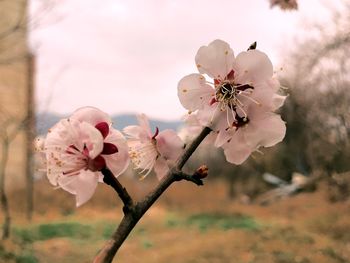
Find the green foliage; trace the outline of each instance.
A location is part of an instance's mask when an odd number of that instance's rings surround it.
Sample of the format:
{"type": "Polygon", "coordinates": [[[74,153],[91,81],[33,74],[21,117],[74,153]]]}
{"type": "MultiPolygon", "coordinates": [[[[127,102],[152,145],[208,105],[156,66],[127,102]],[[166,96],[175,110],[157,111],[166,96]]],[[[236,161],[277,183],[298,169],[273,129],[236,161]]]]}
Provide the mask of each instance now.
{"type": "Polygon", "coordinates": [[[37,263],[39,262],[34,255],[27,253],[26,254],[20,255],[16,257],[16,263],[37,263]]]}
{"type": "Polygon", "coordinates": [[[201,231],[205,231],[211,228],[219,228],[223,230],[236,229],[256,230],[260,228],[256,221],[252,218],[248,216],[237,214],[233,214],[211,213],[200,213],[191,216],[187,219],[186,224],[191,225],[196,225],[201,231]]]}
{"type": "Polygon", "coordinates": [[[55,238],[61,238],[63,237],[81,240],[97,238],[109,239],[116,227],[116,225],[102,221],[90,225],[86,224],[82,224],[77,222],[64,222],[45,224],[35,225],[28,228],[18,228],[14,229],[14,233],[21,243],[31,243],[37,241],[41,241],[50,239],[55,238]]]}
{"type": "Polygon", "coordinates": [[[59,237],[66,237],[82,239],[88,238],[92,236],[93,232],[92,227],[88,225],[84,225],[76,222],[68,222],[66,223],[57,223],[45,224],[37,225],[27,229],[15,229],[15,235],[19,237],[22,241],[27,242],[46,240],[59,237]]]}

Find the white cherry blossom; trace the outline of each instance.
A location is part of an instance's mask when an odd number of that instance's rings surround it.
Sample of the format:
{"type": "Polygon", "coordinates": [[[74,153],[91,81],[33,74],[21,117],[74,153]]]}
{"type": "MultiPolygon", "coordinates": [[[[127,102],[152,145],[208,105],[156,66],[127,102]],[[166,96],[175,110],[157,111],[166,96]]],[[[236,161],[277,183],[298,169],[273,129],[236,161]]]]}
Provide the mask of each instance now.
{"type": "MultiPolygon", "coordinates": [[[[208,45],[200,48],[195,58],[197,67],[201,74],[195,73],[188,75],[181,79],[178,85],[178,96],[183,106],[191,112],[195,111],[199,112],[198,116],[203,125],[209,126],[214,130],[226,129],[234,124],[237,115],[240,117],[245,117],[247,107],[252,104],[257,107],[266,106],[269,110],[273,110],[277,107],[272,105],[272,100],[276,95],[276,81],[272,79],[273,75],[273,69],[272,64],[266,54],[258,50],[249,50],[241,53],[235,58],[232,50],[228,44],[221,40],[215,40],[208,45]],[[255,97],[260,93],[266,94],[262,101],[258,101],[255,97]],[[213,80],[209,81],[202,74],[205,74],[213,80]]],[[[281,96],[280,101],[285,97],[281,96]]]]}
{"type": "Polygon", "coordinates": [[[283,105],[286,97],[278,93],[280,86],[278,80],[273,77],[273,66],[266,54],[258,50],[252,49],[239,53],[235,58],[234,53],[228,44],[221,40],[215,40],[208,45],[200,48],[195,58],[197,67],[200,74],[196,73],[185,76],[178,84],[178,95],[181,103],[190,113],[194,112],[201,125],[210,127],[216,134],[215,146],[223,148],[228,161],[238,165],[248,158],[251,153],[261,147],[269,147],[284,139],[286,127],[280,116],[273,112],[283,105]],[[202,74],[206,74],[210,81],[202,74]]]}

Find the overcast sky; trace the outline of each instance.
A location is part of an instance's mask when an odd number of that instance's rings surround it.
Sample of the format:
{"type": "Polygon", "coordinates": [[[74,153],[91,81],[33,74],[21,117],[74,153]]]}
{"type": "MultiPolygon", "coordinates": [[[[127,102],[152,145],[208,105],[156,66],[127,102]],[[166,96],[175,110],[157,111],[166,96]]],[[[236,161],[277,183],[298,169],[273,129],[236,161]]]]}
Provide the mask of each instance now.
{"type": "Polygon", "coordinates": [[[308,25],[329,19],[328,12],[329,5],[342,0],[299,0],[299,11],[284,12],[277,8],[270,9],[268,0],[102,0],[57,0],[53,11],[47,12],[37,11],[42,0],[31,0],[32,13],[41,15],[40,24],[31,34],[30,44],[37,55],[37,91],[36,98],[39,111],[53,112],[67,114],[82,106],[89,105],[95,106],[111,114],[142,112],[154,118],[173,120],[180,118],[185,112],[177,98],[177,83],[185,75],[196,72],[194,57],[199,47],[219,38],[229,42],[235,53],[245,50],[254,41],[258,41],[258,48],[268,54],[277,68],[281,66],[288,71],[283,50],[293,45],[295,37],[306,33],[308,25]]]}

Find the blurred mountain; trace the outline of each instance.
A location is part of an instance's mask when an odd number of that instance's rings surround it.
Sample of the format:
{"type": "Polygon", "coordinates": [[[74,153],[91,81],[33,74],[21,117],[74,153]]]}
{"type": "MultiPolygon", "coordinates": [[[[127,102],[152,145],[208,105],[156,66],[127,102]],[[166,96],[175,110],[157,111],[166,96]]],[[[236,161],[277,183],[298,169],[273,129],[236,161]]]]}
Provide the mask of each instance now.
{"type": "MultiPolygon", "coordinates": [[[[50,113],[40,113],[36,115],[37,126],[36,124],[37,130],[37,135],[43,135],[47,133],[48,129],[55,125],[60,119],[67,117],[67,116],[50,113]]],[[[113,126],[119,130],[120,130],[129,125],[137,125],[137,120],[135,115],[129,114],[122,114],[120,115],[116,115],[112,116],[113,126]]],[[[180,126],[182,122],[180,121],[163,121],[155,119],[150,119],[151,128],[152,128],[153,132],[157,126],[160,130],[169,129],[177,130],[180,126]]]]}

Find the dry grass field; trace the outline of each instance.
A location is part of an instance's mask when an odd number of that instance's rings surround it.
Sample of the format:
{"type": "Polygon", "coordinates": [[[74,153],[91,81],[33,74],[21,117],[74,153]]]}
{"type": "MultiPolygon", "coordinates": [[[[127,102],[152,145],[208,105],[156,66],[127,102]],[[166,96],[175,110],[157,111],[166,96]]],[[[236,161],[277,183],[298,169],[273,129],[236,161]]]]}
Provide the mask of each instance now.
{"type": "MultiPolygon", "coordinates": [[[[159,262],[190,263],[204,263],[235,262],[239,263],[258,262],[304,263],[313,262],[325,263],[336,262],[350,262],[350,203],[328,203],[323,187],[315,193],[304,193],[288,199],[281,200],[269,206],[247,205],[227,199],[227,188],[222,182],[208,181],[204,187],[198,187],[187,182],[182,182],[172,186],[169,190],[145,216],[121,248],[114,262],[143,263],[159,262]]],[[[26,222],[24,215],[25,202],[22,191],[13,191],[10,195],[13,219],[12,238],[0,245],[0,262],[47,263],[92,262],[93,256],[109,237],[122,216],[120,203],[111,189],[101,185],[92,200],[78,210],[74,206],[74,197],[61,190],[55,190],[44,180],[36,184],[35,207],[35,216],[31,223],[26,222]]],[[[140,197],[153,185],[150,179],[136,184],[131,190],[134,196],[140,197]]]]}

